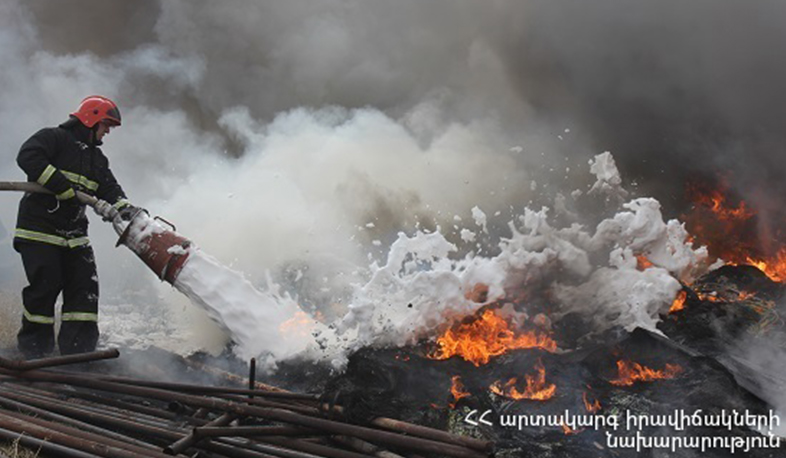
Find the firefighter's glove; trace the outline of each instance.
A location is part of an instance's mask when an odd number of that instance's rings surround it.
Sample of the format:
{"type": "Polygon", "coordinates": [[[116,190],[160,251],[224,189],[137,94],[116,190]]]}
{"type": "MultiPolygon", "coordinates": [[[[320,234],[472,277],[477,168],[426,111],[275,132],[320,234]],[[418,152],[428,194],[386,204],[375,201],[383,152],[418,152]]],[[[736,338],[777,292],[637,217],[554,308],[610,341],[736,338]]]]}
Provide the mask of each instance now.
{"type": "Polygon", "coordinates": [[[96,204],[92,207],[97,215],[102,217],[103,221],[111,222],[115,215],[117,215],[117,210],[111,205],[107,202],[103,200],[97,200],[96,204]]]}
{"type": "Polygon", "coordinates": [[[129,204],[124,206],[119,210],[119,214],[120,218],[124,221],[129,221],[138,213],[144,209],[129,204]]]}

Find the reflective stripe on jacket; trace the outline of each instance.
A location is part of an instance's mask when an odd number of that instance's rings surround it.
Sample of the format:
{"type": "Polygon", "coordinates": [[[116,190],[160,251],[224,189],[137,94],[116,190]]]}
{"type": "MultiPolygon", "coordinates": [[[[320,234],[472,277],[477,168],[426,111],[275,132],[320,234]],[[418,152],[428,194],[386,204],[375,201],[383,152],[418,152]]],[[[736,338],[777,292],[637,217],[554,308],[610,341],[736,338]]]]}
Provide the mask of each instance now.
{"type": "Polygon", "coordinates": [[[75,191],[81,191],[89,195],[93,195],[112,204],[126,203],[126,195],[110,170],[109,161],[93,139],[93,132],[79,122],[75,117],[57,127],[45,128],[32,135],[21,147],[16,162],[26,174],[28,181],[40,183],[55,195],[26,193],[20,201],[17,223],[16,241],[50,243],[58,246],[75,247],[87,244],[87,231],[88,223],[84,205],[77,201],[75,191]]]}

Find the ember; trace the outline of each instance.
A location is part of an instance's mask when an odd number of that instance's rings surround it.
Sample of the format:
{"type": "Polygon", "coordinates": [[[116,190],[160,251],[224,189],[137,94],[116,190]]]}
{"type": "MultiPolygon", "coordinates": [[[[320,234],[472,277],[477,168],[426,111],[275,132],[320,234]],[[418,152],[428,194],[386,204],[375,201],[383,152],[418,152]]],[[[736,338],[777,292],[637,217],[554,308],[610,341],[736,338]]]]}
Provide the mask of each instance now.
{"type": "Polygon", "coordinates": [[[641,254],[636,256],[637,262],[637,268],[638,270],[643,271],[650,267],[654,265],[645,255],[641,254]]]}
{"type": "Polygon", "coordinates": [[[539,348],[553,352],[557,347],[556,342],[546,335],[535,331],[518,335],[515,331],[510,329],[508,322],[492,310],[486,310],[481,316],[468,323],[463,323],[454,329],[450,329],[442,336],[437,339],[438,349],[428,356],[432,359],[443,360],[457,355],[477,366],[487,364],[491,357],[498,356],[515,349],[539,348]]]}
{"type": "Polygon", "coordinates": [[[585,407],[589,413],[595,413],[601,409],[601,404],[600,404],[599,400],[595,399],[593,402],[589,402],[587,392],[584,392],[582,396],[585,407]]]}
{"type": "Polygon", "coordinates": [[[556,385],[546,383],[545,376],[545,369],[540,359],[535,366],[537,373],[534,375],[525,374],[526,387],[522,393],[516,387],[517,378],[512,378],[503,385],[501,381],[495,382],[490,388],[492,392],[500,396],[507,397],[516,400],[520,400],[525,399],[543,401],[551,399],[554,395],[556,391],[556,385]]]}
{"type": "Polygon", "coordinates": [[[623,360],[619,360],[617,363],[619,374],[618,378],[609,382],[617,386],[631,386],[637,382],[649,382],[657,380],[674,378],[683,371],[682,367],[678,365],[667,364],[664,370],[655,370],[634,362],[623,360]]]}
{"type": "Polygon", "coordinates": [[[585,430],[583,429],[573,429],[563,423],[561,426],[562,429],[565,435],[572,435],[580,433],[585,430]]]}
{"type": "Polygon", "coordinates": [[[754,292],[750,292],[742,291],[736,294],[736,296],[730,297],[726,296],[722,297],[715,292],[711,293],[699,292],[697,291],[696,293],[699,299],[703,301],[712,302],[739,302],[755,297],[756,293],[754,292]]]}
{"type": "Polygon", "coordinates": [[[676,312],[684,309],[686,298],[687,300],[687,295],[686,291],[682,290],[678,294],[673,302],[669,312],[670,313],[676,312]]]}
{"type": "Polygon", "coordinates": [[[451,379],[452,383],[450,391],[454,398],[454,403],[451,404],[451,407],[455,407],[456,403],[461,399],[467,397],[471,395],[465,388],[460,376],[453,376],[451,379]]]}

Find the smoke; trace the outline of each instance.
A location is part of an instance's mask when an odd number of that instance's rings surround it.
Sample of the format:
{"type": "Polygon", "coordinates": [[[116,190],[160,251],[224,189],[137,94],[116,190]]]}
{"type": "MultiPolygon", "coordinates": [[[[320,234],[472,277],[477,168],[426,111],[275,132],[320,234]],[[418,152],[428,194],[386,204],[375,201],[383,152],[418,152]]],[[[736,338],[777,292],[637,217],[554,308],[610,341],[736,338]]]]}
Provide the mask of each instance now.
{"type": "MultiPolygon", "coordinates": [[[[53,8],[50,2],[6,0],[0,6],[0,133],[2,180],[24,179],[13,160],[19,145],[38,128],[61,122],[86,94],[103,94],[119,102],[125,124],[106,138],[104,150],[131,200],[168,219],[205,250],[262,286],[269,272],[303,304],[339,315],[351,285],[366,280],[369,261],[383,259],[400,232],[440,226],[452,242],[461,238],[456,218],[469,222],[476,206],[489,216],[489,234],[505,233],[505,223],[531,202],[550,204],[557,193],[587,188],[588,159],[601,151],[612,150],[623,175],[638,183],[638,195],[651,194],[664,202],[666,215],[682,211],[682,185],[693,175],[733,169],[738,190],[753,197],[757,186],[781,191],[784,95],[780,89],[786,67],[777,45],[786,33],[778,22],[786,5],[772,0],[743,4],[702,0],[687,5],[677,0],[634,4],[620,0],[595,2],[408,0],[395,2],[348,0],[268,2],[241,0],[212,5],[179,0],[127,2],[71,2],[68,8],[53,8]]],[[[202,313],[175,300],[128,251],[110,248],[116,236],[95,219],[91,232],[98,259],[103,299],[116,304],[133,304],[178,329],[194,327],[200,339],[211,326],[202,313]]],[[[16,197],[0,197],[0,220],[7,231],[14,226],[16,197]]],[[[0,241],[0,264],[21,267],[7,237],[0,241]]]]}

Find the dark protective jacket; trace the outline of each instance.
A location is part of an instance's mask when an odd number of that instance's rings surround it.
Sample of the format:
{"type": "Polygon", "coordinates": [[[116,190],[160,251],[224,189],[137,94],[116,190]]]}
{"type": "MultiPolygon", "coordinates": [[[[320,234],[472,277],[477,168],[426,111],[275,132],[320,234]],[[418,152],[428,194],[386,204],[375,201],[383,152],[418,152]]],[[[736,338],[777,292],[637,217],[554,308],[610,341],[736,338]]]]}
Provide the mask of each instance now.
{"type": "Polygon", "coordinates": [[[92,131],[73,118],[55,128],[44,128],[28,139],[21,147],[16,161],[27,175],[28,181],[37,182],[55,194],[26,193],[20,202],[14,243],[25,242],[46,243],[64,247],[74,248],[88,244],[87,233],[88,222],[85,212],[85,205],[80,203],[75,196],[75,191],[80,191],[106,201],[118,208],[128,204],[124,192],[111,171],[108,160],[99,148],[92,131]]]}

